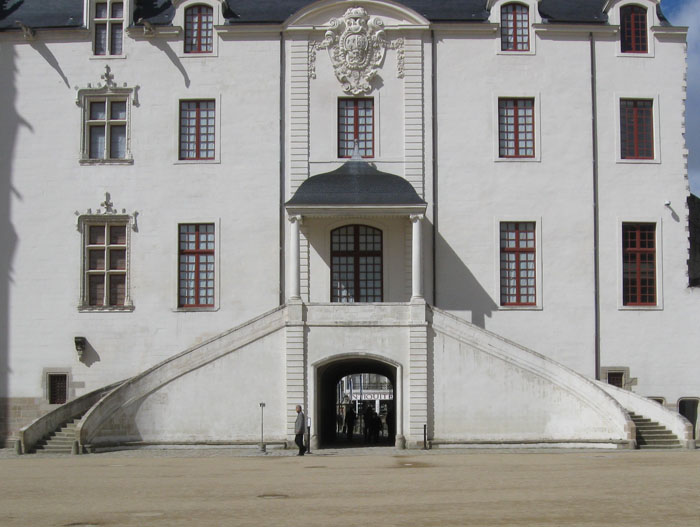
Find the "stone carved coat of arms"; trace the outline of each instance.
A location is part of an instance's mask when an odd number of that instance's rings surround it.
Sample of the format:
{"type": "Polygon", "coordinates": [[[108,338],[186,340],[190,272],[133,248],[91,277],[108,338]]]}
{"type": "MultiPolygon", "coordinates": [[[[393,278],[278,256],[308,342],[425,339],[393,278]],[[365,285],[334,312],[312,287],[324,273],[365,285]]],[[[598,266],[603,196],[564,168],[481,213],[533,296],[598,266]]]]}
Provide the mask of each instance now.
{"type": "Polygon", "coordinates": [[[375,17],[371,19],[364,8],[354,7],[347,10],[342,18],[334,18],[330,20],[330,28],[326,31],[324,40],[319,47],[327,48],[337,77],[346,93],[357,94],[367,93],[371,91],[370,82],[383,62],[386,49],[388,45],[385,37],[383,21],[375,17]]]}

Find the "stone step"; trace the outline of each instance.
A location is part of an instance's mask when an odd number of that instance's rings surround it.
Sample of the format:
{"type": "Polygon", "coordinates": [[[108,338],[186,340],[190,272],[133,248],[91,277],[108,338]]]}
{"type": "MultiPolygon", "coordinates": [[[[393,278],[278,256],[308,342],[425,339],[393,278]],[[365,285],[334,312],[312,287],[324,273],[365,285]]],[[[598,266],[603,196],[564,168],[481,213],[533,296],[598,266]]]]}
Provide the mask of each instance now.
{"type": "Polygon", "coordinates": [[[676,435],[657,422],[643,416],[629,412],[629,415],[635,424],[636,428],[636,438],[638,449],[680,449],[682,446],[676,435]]]}

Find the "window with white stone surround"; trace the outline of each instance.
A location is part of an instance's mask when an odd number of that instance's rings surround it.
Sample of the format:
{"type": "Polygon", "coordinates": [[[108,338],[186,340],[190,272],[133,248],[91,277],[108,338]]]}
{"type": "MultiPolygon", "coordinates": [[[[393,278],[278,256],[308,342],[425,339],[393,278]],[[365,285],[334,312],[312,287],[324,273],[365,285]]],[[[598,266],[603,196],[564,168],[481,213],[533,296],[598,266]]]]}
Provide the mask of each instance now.
{"type": "Polygon", "coordinates": [[[92,4],[93,42],[93,51],[95,56],[119,56],[123,54],[123,37],[125,10],[125,3],[121,0],[97,0],[92,4]]]}
{"type": "Polygon", "coordinates": [[[109,66],[105,66],[105,73],[100,77],[104,82],[94,87],[90,84],[85,88],[79,89],[76,104],[82,108],[82,125],[80,159],[80,163],[85,165],[94,164],[131,164],[133,160],[130,147],[130,120],[131,106],[135,104],[135,91],[138,87],[117,86],[109,66]]]}

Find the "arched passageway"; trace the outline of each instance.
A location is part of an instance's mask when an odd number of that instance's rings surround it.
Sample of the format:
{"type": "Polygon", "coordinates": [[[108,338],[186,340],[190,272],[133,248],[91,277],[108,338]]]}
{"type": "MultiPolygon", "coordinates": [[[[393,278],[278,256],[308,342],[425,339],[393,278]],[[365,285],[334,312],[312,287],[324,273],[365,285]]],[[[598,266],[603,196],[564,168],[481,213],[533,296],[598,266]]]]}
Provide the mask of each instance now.
{"type": "Polygon", "coordinates": [[[395,411],[396,391],[396,366],[379,360],[365,357],[345,358],[317,367],[317,382],[318,440],[320,446],[371,446],[380,445],[393,446],[396,427],[395,411]],[[344,378],[363,374],[383,376],[388,380],[388,398],[377,405],[367,394],[355,391],[352,400],[340,394],[338,384],[344,378]],[[379,440],[366,439],[364,434],[365,426],[362,417],[363,411],[369,406],[379,409],[383,432],[379,436],[379,440]],[[347,434],[343,432],[338,420],[339,408],[339,403],[343,404],[344,409],[350,406],[358,410],[357,433],[349,440],[347,434]]]}

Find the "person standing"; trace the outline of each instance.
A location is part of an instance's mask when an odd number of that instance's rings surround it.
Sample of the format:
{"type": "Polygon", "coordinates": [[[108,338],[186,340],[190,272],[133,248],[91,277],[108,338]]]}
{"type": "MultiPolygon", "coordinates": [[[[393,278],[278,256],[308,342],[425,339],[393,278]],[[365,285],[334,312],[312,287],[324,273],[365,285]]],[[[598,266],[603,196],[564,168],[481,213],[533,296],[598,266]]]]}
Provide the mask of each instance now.
{"type": "Polygon", "coordinates": [[[352,441],[354,429],[355,424],[356,416],[354,409],[350,406],[346,412],[345,421],[346,426],[347,430],[347,437],[348,441],[352,441]]]}
{"type": "Polygon", "coordinates": [[[298,456],[303,456],[306,450],[304,445],[305,423],[305,417],[301,406],[297,404],[296,409],[297,415],[295,423],[295,444],[298,446],[299,450],[298,456]]]}

